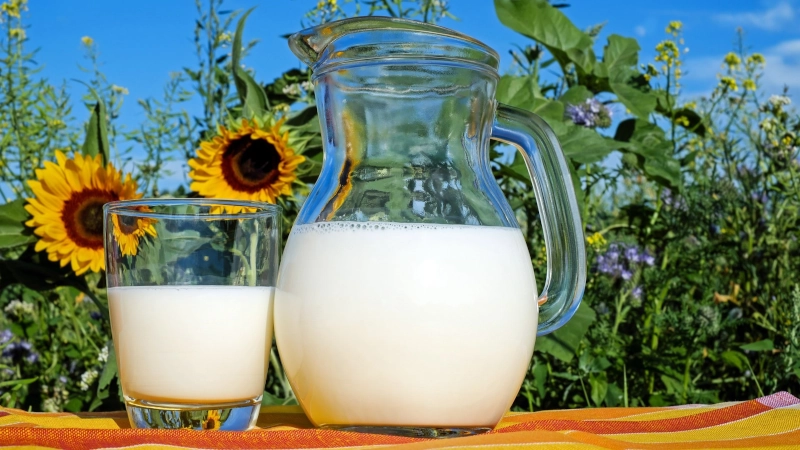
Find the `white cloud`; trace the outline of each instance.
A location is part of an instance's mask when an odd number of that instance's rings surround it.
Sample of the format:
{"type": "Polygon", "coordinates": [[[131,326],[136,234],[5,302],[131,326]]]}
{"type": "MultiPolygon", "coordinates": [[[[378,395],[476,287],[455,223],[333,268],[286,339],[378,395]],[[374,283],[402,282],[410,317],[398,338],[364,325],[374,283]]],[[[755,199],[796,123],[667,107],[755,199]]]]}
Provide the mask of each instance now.
{"type": "Polygon", "coordinates": [[[647,31],[645,27],[641,25],[637,26],[636,26],[634,30],[637,36],[644,37],[647,33],[647,31]]]}
{"type": "Polygon", "coordinates": [[[789,1],[784,0],[765,10],[735,13],[726,13],[713,15],[716,21],[746,28],[753,27],[769,31],[779,31],[784,25],[794,23],[795,11],[789,1]]]}
{"type": "Polygon", "coordinates": [[[765,51],[766,67],[764,71],[763,82],[769,93],[780,93],[785,85],[790,88],[790,92],[796,95],[800,90],[800,39],[796,39],[783,42],[765,51]]]}

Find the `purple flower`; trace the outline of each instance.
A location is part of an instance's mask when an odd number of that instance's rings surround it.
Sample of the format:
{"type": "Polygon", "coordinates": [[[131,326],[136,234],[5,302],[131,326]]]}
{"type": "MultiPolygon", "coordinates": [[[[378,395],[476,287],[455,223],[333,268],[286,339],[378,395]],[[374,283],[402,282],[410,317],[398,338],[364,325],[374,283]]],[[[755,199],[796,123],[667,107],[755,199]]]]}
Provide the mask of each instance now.
{"type": "Polygon", "coordinates": [[[90,317],[95,320],[99,320],[102,318],[102,314],[98,311],[91,311],[90,313],[90,317]]]}
{"type": "Polygon", "coordinates": [[[630,271],[626,269],[623,269],[620,273],[621,278],[626,281],[631,279],[633,275],[634,274],[630,271]]]}
{"type": "Polygon", "coordinates": [[[565,110],[565,114],[574,124],[587,127],[592,127],[594,123],[592,114],[584,109],[581,105],[567,105],[565,110]]]}
{"type": "Polygon", "coordinates": [[[678,195],[674,195],[670,189],[667,188],[662,191],[661,198],[664,204],[668,207],[678,210],[686,210],[686,203],[684,199],[678,195]]]}
{"type": "Polygon", "coordinates": [[[637,285],[632,291],[631,294],[634,299],[639,300],[640,300],[643,294],[643,288],[641,285],[637,285]]]}
{"type": "Polygon", "coordinates": [[[63,384],[67,384],[68,381],[67,377],[66,377],[62,375],[58,377],[58,381],[63,384]]]}
{"type": "Polygon", "coordinates": [[[9,330],[11,329],[4,329],[4,330],[0,332],[0,344],[4,344],[8,342],[13,338],[13,333],[9,330]]]}
{"type": "MultiPolygon", "coordinates": [[[[27,341],[23,340],[21,341],[8,343],[3,349],[2,354],[3,357],[14,359],[24,359],[31,363],[34,363],[38,361],[39,357],[38,353],[35,352],[31,343],[27,341]]],[[[0,340],[6,337],[4,336],[0,336],[0,340]]]]}
{"type": "Polygon", "coordinates": [[[625,258],[630,262],[634,262],[635,263],[640,261],[641,254],[640,253],[638,248],[634,246],[633,246],[626,248],[624,254],[625,258]]]}
{"type": "Polygon", "coordinates": [[[766,191],[761,191],[763,192],[757,193],[755,192],[751,194],[751,199],[752,199],[757,202],[764,204],[768,202],[768,197],[766,191]]]}
{"type": "Polygon", "coordinates": [[[611,111],[595,98],[590,98],[579,104],[568,104],[565,109],[565,117],[571,120],[574,124],[591,128],[599,127],[600,128],[608,128],[611,124],[611,111]]]}
{"type": "Polygon", "coordinates": [[[648,266],[653,266],[655,262],[655,260],[654,256],[649,253],[650,252],[645,251],[642,258],[641,262],[648,266]]]}
{"type": "Polygon", "coordinates": [[[610,245],[606,252],[596,256],[596,270],[600,273],[609,275],[613,278],[621,278],[626,281],[631,279],[636,269],[636,264],[644,264],[648,266],[653,266],[656,258],[647,251],[635,245],[620,245],[615,243],[610,245]]]}

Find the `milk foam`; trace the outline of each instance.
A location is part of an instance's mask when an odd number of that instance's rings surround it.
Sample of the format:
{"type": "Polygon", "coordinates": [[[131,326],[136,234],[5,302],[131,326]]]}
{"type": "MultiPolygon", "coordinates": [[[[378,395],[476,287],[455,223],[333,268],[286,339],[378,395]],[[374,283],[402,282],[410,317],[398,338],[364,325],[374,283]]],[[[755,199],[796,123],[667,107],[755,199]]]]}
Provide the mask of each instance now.
{"type": "Polygon", "coordinates": [[[189,403],[221,403],[254,399],[262,395],[266,379],[272,336],[272,303],[274,288],[265,287],[217,286],[157,286],[153,287],[121,287],[108,289],[112,330],[124,395],[131,398],[156,402],[189,403]]]}
{"type": "Polygon", "coordinates": [[[295,226],[284,251],[275,303],[275,335],[285,370],[298,399],[311,420],[318,425],[494,426],[510,406],[523,380],[532,356],[538,316],[535,281],[527,248],[519,229],[512,228],[452,225],[337,222],[295,226]]]}

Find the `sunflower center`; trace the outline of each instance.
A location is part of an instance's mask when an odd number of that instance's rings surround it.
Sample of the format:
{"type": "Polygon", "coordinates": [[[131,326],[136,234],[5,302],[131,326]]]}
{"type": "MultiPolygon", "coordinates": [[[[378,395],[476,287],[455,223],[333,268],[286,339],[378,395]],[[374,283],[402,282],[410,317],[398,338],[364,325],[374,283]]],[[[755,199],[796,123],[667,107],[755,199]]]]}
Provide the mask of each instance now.
{"type": "Polygon", "coordinates": [[[223,155],[222,169],[224,177],[229,184],[238,190],[249,192],[257,192],[267,186],[271,185],[279,176],[279,165],[281,161],[281,156],[275,146],[266,139],[253,139],[249,136],[244,136],[230,142],[223,155]]]}
{"type": "Polygon", "coordinates": [[[65,202],[62,212],[62,221],[69,236],[78,246],[86,248],[97,249],[103,248],[103,205],[108,202],[118,200],[118,196],[114,193],[97,189],[90,189],[73,193],[69,200],[65,202]]]}
{"type": "Polygon", "coordinates": [[[131,235],[139,229],[138,227],[137,218],[132,216],[119,215],[118,218],[119,228],[120,232],[126,235],[131,235]]]}

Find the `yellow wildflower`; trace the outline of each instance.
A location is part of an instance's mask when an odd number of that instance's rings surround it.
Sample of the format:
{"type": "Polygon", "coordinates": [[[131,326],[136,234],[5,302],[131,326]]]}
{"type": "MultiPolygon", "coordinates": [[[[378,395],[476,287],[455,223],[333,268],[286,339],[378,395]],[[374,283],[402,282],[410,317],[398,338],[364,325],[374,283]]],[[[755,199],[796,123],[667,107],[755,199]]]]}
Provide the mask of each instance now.
{"type": "Polygon", "coordinates": [[[667,27],[666,28],[666,33],[676,36],[678,35],[682,28],[682,22],[680,21],[670,21],[667,27]]]}
{"type": "Polygon", "coordinates": [[[20,28],[12,28],[10,29],[9,30],[9,36],[12,38],[23,40],[26,38],[26,34],[24,29],[20,28]]]}
{"type": "Polygon", "coordinates": [[[733,91],[738,91],[738,86],[736,81],[733,77],[725,76],[720,79],[720,86],[724,89],[729,89],[733,91]]]}
{"type": "Polygon", "coordinates": [[[681,126],[685,127],[689,127],[690,123],[687,117],[685,116],[681,116],[676,118],[675,119],[675,123],[681,126]]]}
{"type": "Polygon", "coordinates": [[[601,233],[598,232],[586,237],[586,240],[589,245],[599,248],[604,246],[607,242],[601,233]]]}
{"type": "Polygon", "coordinates": [[[756,65],[760,65],[764,66],[766,63],[765,58],[762,54],[758,53],[754,53],[747,58],[747,63],[749,64],[756,65]]]}
{"type": "Polygon", "coordinates": [[[756,85],[753,79],[748,78],[743,81],[743,88],[748,91],[755,91],[756,89],[756,85]]]}
{"type": "Polygon", "coordinates": [[[697,107],[697,103],[694,101],[690,101],[684,104],[684,108],[695,110],[697,107]]]}
{"type": "Polygon", "coordinates": [[[665,40],[656,45],[656,50],[658,53],[656,57],[656,61],[662,61],[668,64],[672,64],[676,60],[677,60],[680,54],[679,50],[675,42],[671,40],[665,40]]]}
{"type": "Polygon", "coordinates": [[[92,38],[88,36],[83,36],[81,39],[81,41],[85,46],[90,47],[94,44],[94,42],[92,38]]]}
{"type": "Polygon", "coordinates": [[[21,11],[27,10],[27,5],[26,7],[27,0],[11,0],[0,5],[0,10],[4,13],[8,15],[9,17],[18,19],[21,18],[21,11]]]}
{"type": "Polygon", "coordinates": [[[732,70],[738,68],[741,64],[741,58],[737,54],[733,52],[729,52],[724,58],[724,62],[728,67],[728,68],[732,70]]]}

